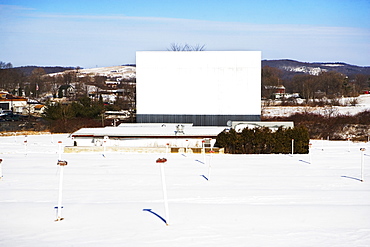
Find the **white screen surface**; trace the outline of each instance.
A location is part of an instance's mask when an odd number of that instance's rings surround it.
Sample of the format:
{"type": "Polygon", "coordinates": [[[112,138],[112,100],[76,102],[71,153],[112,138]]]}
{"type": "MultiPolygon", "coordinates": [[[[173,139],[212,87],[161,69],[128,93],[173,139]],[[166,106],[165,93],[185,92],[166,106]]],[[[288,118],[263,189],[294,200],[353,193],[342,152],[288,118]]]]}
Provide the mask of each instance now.
{"type": "Polygon", "coordinates": [[[162,114],[217,115],[261,115],[261,110],[260,106],[261,90],[261,51],[194,51],[186,52],[164,51],[162,52],[136,52],[137,94],[137,114],[162,114]]]}

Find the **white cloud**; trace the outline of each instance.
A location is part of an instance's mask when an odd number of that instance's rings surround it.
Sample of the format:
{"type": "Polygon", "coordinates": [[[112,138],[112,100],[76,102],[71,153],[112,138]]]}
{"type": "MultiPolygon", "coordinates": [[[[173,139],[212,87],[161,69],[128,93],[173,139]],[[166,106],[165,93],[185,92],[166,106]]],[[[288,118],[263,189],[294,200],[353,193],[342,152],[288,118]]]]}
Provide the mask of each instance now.
{"type": "Polygon", "coordinates": [[[4,14],[4,12],[13,12],[26,11],[35,10],[34,8],[30,8],[17,5],[8,5],[0,4],[0,13],[4,14]]]}
{"type": "Polygon", "coordinates": [[[118,15],[109,16],[103,15],[67,15],[38,13],[26,11],[22,19],[13,20],[11,16],[0,24],[0,31],[6,36],[4,41],[6,60],[13,61],[18,59],[16,55],[31,57],[36,64],[49,59],[52,64],[62,60],[71,65],[77,60],[84,68],[103,61],[108,65],[127,62],[135,62],[135,52],[139,50],[166,50],[171,43],[205,44],[207,50],[261,50],[264,58],[284,58],[288,57],[305,61],[318,60],[333,61],[344,61],[360,65],[370,65],[369,58],[363,54],[370,54],[370,47],[365,41],[370,39],[370,30],[362,28],[336,27],[305,25],[273,25],[232,22],[226,22],[150,17],[137,17],[118,15]],[[16,40],[17,47],[8,42],[16,40]],[[64,57],[67,52],[69,54],[68,58],[64,57]],[[47,54],[54,56],[52,60],[47,54]],[[36,55],[43,52],[43,56],[36,55]],[[22,53],[18,54],[21,48],[22,53]]]}

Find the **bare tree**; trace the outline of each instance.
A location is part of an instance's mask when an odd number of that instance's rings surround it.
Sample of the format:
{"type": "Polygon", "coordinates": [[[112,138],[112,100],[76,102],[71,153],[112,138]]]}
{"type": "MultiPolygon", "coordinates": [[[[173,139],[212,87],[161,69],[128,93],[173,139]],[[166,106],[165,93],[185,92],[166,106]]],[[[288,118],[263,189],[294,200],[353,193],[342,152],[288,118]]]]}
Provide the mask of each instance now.
{"type": "Polygon", "coordinates": [[[205,45],[203,44],[204,45],[197,44],[193,46],[186,43],[183,45],[184,44],[172,43],[170,44],[170,48],[166,49],[169,51],[204,51],[205,49],[205,45]]]}
{"type": "Polygon", "coordinates": [[[10,62],[6,63],[7,62],[0,61],[0,69],[8,69],[13,68],[13,66],[10,62]]]}

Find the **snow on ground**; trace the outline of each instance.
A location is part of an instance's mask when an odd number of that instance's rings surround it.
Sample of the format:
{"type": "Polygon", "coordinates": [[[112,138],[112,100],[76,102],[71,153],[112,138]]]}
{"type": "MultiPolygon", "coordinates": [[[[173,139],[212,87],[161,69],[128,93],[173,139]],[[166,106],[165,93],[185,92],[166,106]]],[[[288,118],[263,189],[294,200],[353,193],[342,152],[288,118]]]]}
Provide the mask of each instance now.
{"type": "MultiPolygon", "coordinates": [[[[332,106],[318,107],[296,106],[270,106],[262,107],[262,115],[265,117],[287,117],[294,114],[299,113],[313,113],[322,115],[326,116],[345,115],[354,115],[364,111],[370,111],[370,94],[364,94],[357,97],[358,104],[355,106],[332,106]]],[[[350,98],[343,98],[342,101],[343,104],[351,100],[350,98]]]]}
{"type": "Polygon", "coordinates": [[[104,76],[113,76],[131,77],[135,77],[136,75],[136,67],[130,66],[113,66],[111,67],[101,67],[97,68],[83,69],[79,70],[79,73],[82,74],[90,74],[104,76]]]}
{"type": "MultiPolygon", "coordinates": [[[[85,69],[81,69],[78,71],[80,76],[83,75],[106,76],[113,77],[131,78],[134,78],[136,75],[136,67],[130,66],[125,66],[121,66],[101,67],[85,69]]],[[[65,73],[66,72],[57,72],[59,73],[54,73],[48,74],[51,76],[61,75],[65,73]]]]}
{"type": "Polygon", "coordinates": [[[164,164],[169,202],[169,227],[155,213],[165,218],[159,163],[154,162],[165,154],[109,153],[95,153],[61,154],[62,159],[69,162],[64,169],[63,192],[63,221],[55,222],[60,167],[56,165],[58,158],[58,141],[63,140],[62,145],[72,145],[72,140],[65,135],[27,136],[27,147],[24,142],[25,136],[0,137],[0,157],[2,161],[3,178],[0,182],[0,246],[193,246],[370,246],[370,143],[312,140],[311,155],[220,155],[206,156],[207,164],[202,164],[203,154],[168,154],[168,162],[164,164]],[[361,183],[361,147],[366,147],[364,158],[365,170],[365,181],[361,183]],[[208,175],[208,165],[211,160],[211,171],[208,175]],[[143,209],[151,209],[152,213],[143,209]],[[207,181],[202,175],[208,176],[207,181]]]}

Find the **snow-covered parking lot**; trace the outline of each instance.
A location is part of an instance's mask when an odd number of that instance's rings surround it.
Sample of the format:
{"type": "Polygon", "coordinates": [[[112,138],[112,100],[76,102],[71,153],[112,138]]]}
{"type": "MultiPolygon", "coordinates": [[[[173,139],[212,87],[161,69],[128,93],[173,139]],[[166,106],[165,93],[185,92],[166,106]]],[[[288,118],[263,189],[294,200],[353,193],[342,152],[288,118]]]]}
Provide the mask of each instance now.
{"type": "Polygon", "coordinates": [[[110,153],[95,153],[61,154],[61,158],[69,163],[64,169],[62,221],[55,222],[60,170],[57,165],[59,145],[57,141],[62,141],[62,145],[71,145],[73,141],[65,135],[36,135],[27,137],[27,147],[24,136],[0,137],[0,155],[3,177],[0,183],[0,246],[195,246],[370,246],[370,143],[360,143],[313,140],[310,155],[229,155],[175,154],[169,154],[165,169],[170,221],[168,227],[160,217],[165,218],[160,169],[160,164],[156,163],[156,158],[162,158],[164,154],[110,153]],[[361,182],[361,160],[364,164],[364,182],[361,182]],[[362,154],[359,148],[367,148],[362,154]]]}

